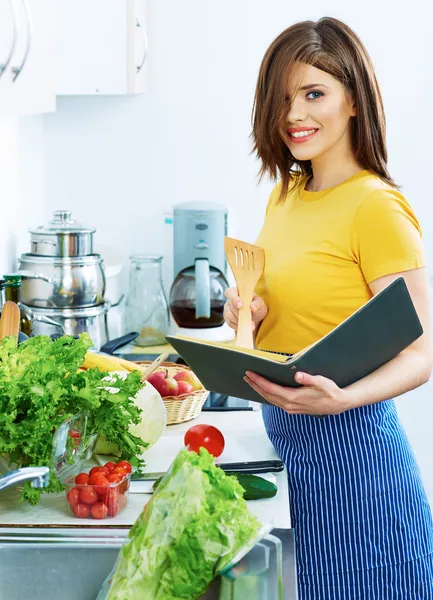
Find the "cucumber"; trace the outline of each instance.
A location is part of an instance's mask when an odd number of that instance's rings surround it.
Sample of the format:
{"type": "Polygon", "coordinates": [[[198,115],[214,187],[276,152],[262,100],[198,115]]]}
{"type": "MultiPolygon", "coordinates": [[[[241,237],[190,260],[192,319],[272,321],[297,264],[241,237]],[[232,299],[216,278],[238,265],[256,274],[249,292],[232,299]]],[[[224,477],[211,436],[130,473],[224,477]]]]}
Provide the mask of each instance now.
{"type": "Polygon", "coordinates": [[[251,500],[267,498],[271,498],[275,496],[277,492],[277,486],[273,483],[265,479],[255,475],[250,474],[230,473],[226,474],[234,476],[237,478],[240,484],[245,489],[244,498],[246,500],[251,500]]]}
{"type": "MultiPolygon", "coordinates": [[[[255,475],[249,474],[245,474],[230,472],[226,472],[227,475],[235,476],[238,480],[240,484],[245,490],[244,495],[244,500],[251,500],[267,498],[271,498],[275,496],[277,492],[277,486],[273,483],[265,479],[255,475]]],[[[152,487],[154,491],[156,490],[162,478],[162,477],[155,481],[152,487]]]]}

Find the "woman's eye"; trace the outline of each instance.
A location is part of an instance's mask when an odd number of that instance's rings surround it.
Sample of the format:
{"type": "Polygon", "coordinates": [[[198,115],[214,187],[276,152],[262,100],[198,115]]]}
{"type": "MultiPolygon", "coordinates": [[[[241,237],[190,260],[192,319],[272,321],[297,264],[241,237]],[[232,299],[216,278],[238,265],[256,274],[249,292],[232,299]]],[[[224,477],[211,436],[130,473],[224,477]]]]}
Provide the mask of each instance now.
{"type": "Polygon", "coordinates": [[[324,95],[322,92],[318,91],[312,91],[307,94],[307,98],[313,99],[313,100],[318,98],[324,95]]]}

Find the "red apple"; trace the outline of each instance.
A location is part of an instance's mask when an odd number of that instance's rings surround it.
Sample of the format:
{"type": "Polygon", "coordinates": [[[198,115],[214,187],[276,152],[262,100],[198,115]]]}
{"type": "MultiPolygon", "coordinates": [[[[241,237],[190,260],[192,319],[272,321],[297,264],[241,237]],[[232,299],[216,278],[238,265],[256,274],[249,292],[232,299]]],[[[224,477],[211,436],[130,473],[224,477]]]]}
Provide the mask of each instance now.
{"type": "Polygon", "coordinates": [[[152,384],[162,397],[170,396],[174,396],[178,395],[178,384],[176,380],[171,377],[168,377],[167,369],[163,371],[159,371],[154,373],[149,377],[147,381],[152,384]]]}
{"type": "Polygon", "coordinates": [[[181,381],[177,381],[178,385],[178,395],[188,394],[195,391],[193,385],[188,382],[189,381],[179,380],[181,381]]]}
{"type": "Polygon", "coordinates": [[[187,371],[183,370],[175,375],[174,379],[179,382],[183,381],[187,382],[192,385],[193,389],[196,390],[202,389],[203,387],[200,381],[197,377],[194,372],[190,371],[187,371]]]}
{"type": "Polygon", "coordinates": [[[178,382],[172,378],[168,377],[163,380],[163,384],[162,389],[160,393],[162,397],[171,396],[177,396],[178,394],[178,382]]]}
{"type": "Polygon", "coordinates": [[[152,385],[159,391],[160,388],[163,384],[164,379],[167,377],[167,370],[162,370],[164,371],[157,371],[153,373],[148,377],[147,381],[152,385]]]}

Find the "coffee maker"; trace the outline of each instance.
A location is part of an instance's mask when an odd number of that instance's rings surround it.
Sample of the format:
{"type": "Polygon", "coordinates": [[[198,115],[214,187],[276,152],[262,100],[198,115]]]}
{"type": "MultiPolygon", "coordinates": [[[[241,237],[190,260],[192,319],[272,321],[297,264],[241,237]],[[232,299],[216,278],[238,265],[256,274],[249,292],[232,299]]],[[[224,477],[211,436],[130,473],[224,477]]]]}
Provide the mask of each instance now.
{"type": "Polygon", "coordinates": [[[227,341],[234,337],[233,331],[224,323],[223,309],[226,300],[224,293],[228,286],[227,277],[227,263],[224,250],[224,238],[227,234],[227,210],[225,206],[210,202],[193,201],[174,205],[173,210],[173,252],[174,280],[170,290],[170,310],[177,327],[176,333],[200,339],[216,341],[227,341]]]}

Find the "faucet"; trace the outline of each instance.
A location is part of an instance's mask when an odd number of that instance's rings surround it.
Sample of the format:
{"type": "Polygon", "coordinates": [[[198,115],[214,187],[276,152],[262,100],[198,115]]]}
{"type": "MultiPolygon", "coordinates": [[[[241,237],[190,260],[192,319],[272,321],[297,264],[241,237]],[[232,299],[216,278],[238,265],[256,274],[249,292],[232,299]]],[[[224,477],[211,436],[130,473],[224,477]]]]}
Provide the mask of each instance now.
{"type": "Polygon", "coordinates": [[[11,472],[0,478],[0,491],[20,483],[31,481],[31,486],[35,488],[43,488],[47,487],[49,483],[50,471],[48,467],[42,466],[30,467],[20,468],[11,472]]]}

